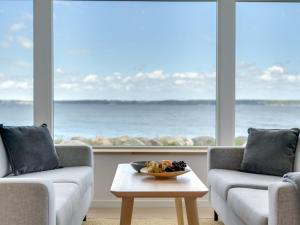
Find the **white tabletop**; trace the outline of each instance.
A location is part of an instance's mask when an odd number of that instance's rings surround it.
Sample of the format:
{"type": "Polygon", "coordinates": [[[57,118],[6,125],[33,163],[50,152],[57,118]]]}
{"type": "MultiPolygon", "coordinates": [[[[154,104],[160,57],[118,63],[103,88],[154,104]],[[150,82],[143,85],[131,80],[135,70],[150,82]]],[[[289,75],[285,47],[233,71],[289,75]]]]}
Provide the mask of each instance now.
{"type": "Polygon", "coordinates": [[[201,197],[207,193],[208,189],[198,177],[191,169],[191,171],[176,178],[166,179],[157,179],[154,177],[149,176],[145,174],[138,173],[128,164],[119,164],[111,187],[111,191],[115,196],[120,197],[201,197]]]}

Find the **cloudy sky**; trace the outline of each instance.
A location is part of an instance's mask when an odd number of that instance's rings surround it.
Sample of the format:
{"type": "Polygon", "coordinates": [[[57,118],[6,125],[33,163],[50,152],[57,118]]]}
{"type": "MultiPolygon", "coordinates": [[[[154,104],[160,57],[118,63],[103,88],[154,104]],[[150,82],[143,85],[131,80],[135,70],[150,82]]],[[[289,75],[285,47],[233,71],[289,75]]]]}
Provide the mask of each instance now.
{"type": "MultiPolygon", "coordinates": [[[[216,43],[216,3],[190,3],[116,2],[54,2],[54,61],[55,83],[55,99],[110,99],[133,100],[190,99],[215,99],[216,43]]],[[[292,3],[287,4],[277,3],[237,3],[237,12],[236,60],[237,68],[237,99],[300,99],[300,4],[292,3]]],[[[32,1],[0,1],[0,99],[32,99],[32,57],[33,53],[32,32],[32,1]]]]}

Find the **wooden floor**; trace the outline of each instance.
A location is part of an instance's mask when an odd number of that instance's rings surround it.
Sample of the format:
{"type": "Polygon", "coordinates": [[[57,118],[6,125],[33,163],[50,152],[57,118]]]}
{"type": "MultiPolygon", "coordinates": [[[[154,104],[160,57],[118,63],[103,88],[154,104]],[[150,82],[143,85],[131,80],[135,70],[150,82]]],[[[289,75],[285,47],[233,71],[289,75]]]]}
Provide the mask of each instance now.
{"type": "MultiPolygon", "coordinates": [[[[156,218],[167,219],[172,218],[176,218],[176,213],[175,208],[134,208],[133,215],[133,217],[137,219],[156,218]]],[[[104,218],[114,219],[118,219],[120,216],[120,209],[118,208],[93,208],[89,210],[87,217],[91,219],[104,218]]],[[[200,219],[201,218],[206,218],[208,219],[213,218],[213,209],[211,208],[199,208],[198,210],[200,219]]]]}

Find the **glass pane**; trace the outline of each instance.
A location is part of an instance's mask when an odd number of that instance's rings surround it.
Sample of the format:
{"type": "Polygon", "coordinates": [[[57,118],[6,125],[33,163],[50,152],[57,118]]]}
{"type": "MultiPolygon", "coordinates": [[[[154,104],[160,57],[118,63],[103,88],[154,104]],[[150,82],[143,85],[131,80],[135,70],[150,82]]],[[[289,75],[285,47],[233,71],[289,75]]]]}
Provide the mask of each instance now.
{"type": "Polygon", "coordinates": [[[33,4],[31,0],[25,1],[3,0],[0,3],[0,114],[1,122],[5,125],[33,125],[33,120],[33,47],[33,4]]]}
{"type": "Polygon", "coordinates": [[[300,45],[299,41],[300,31],[300,4],[296,3],[237,3],[237,44],[237,61],[236,96],[237,96],[236,107],[236,144],[243,144],[247,135],[247,127],[266,128],[285,128],[300,127],[300,53],[300,45]]]}
{"type": "Polygon", "coordinates": [[[98,146],[154,146],[213,145],[215,141],[215,89],[216,27],[216,4],[211,2],[154,2],[78,1],[74,2],[62,1],[55,1],[54,6],[54,51],[55,73],[55,134],[56,142],[74,141],[87,143],[98,146]]]}

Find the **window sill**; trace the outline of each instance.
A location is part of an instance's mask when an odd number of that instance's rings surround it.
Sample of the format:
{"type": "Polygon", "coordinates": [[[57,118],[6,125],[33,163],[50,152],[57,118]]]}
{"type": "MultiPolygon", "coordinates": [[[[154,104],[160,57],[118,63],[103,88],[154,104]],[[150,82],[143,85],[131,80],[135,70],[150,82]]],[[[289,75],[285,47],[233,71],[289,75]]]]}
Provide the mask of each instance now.
{"type": "Polygon", "coordinates": [[[93,150],[94,154],[101,154],[105,153],[114,154],[122,154],[120,153],[127,154],[207,154],[209,146],[193,147],[171,147],[173,146],[168,147],[164,147],[158,146],[160,147],[93,147],[93,150]]]}

